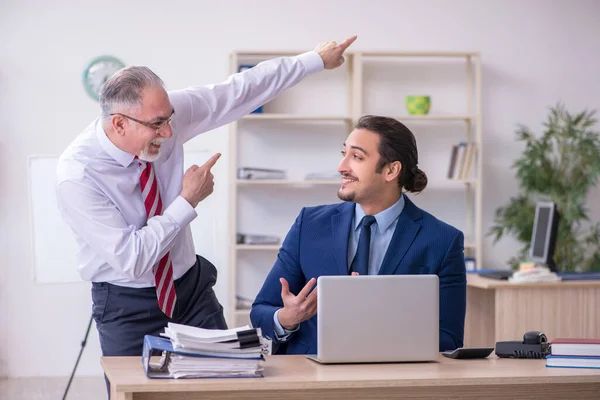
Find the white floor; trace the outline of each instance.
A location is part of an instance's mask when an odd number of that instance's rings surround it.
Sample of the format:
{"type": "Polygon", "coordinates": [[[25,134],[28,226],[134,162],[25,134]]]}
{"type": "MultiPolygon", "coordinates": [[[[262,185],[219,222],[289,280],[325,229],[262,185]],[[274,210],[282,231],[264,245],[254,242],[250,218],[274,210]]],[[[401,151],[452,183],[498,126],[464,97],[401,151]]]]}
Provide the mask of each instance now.
{"type": "MultiPolygon", "coordinates": [[[[0,400],[58,400],[62,399],[68,381],[68,377],[62,378],[0,378],[0,400]]],[[[105,381],[103,376],[96,377],[81,377],[75,378],[71,384],[68,394],[67,399],[72,400],[78,399],[85,400],[107,400],[107,395],[105,381]]]]}

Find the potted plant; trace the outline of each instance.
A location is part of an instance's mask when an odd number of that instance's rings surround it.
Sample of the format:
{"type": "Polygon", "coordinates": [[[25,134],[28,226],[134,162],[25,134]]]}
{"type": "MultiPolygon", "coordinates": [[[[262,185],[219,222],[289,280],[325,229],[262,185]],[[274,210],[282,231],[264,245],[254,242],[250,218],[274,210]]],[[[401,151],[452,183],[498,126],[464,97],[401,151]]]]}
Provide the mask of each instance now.
{"type": "Polygon", "coordinates": [[[570,114],[561,103],[551,108],[547,121],[543,125],[545,130],[539,139],[525,126],[519,124],[516,132],[517,140],[525,143],[525,149],[512,166],[516,171],[520,192],[516,197],[511,198],[508,204],[497,209],[495,213],[494,223],[488,235],[494,235],[494,244],[505,235],[515,236],[522,245],[517,255],[508,261],[515,270],[520,262],[527,261],[534,219],[536,201],[551,201],[556,202],[560,216],[555,254],[556,265],[559,271],[600,271],[600,222],[589,220],[586,202],[589,190],[597,185],[600,174],[600,136],[592,129],[597,121],[594,117],[595,110],[570,114]]]}

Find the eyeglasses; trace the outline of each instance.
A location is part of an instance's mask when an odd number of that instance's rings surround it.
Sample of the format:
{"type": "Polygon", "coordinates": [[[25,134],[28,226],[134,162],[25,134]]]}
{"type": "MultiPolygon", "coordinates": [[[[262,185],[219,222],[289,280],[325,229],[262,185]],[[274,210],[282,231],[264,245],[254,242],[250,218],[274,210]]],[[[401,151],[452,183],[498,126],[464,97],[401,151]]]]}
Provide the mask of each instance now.
{"type": "Polygon", "coordinates": [[[158,123],[151,123],[139,120],[125,114],[119,113],[111,113],[110,116],[116,115],[120,115],[131,120],[147,127],[154,130],[158,136],[160,130],[168,125],[170,125],[172,120],[174,116],[174,109],[171,115],[168,119],[158,123]]]}

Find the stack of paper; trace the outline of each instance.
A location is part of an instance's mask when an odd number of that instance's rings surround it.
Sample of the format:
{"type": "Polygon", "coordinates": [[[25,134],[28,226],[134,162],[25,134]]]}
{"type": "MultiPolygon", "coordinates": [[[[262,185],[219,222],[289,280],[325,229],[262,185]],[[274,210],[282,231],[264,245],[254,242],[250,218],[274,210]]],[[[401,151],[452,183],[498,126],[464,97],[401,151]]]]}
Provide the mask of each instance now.
{"type": "Polygon", "coordinates": [[[144,342],[144,353],[143,362],[148,376],[152,378],[198,378],[221,377],[263,377],[263,355],[267,350],[267,342],[262,336],[260,329],[253,329],[248,326],[227,330],[211,330],[193,327],[179,324],[169,323],[162,334],[163,338],[146,335],[144,342]],[[150,355],[154,349],[162,351],[162,357],[159,363],[150,363],[150,355]]]}
{"type": "Polygon", "coordinates": [[[230,359],[208,358],[205,359],[175,354],[171,358],[168,369],[170,374],[175,378],[208,378],[212,377],[216,378],[227,377],[259,377],[263,376],[263,368],[261,361],[241,359],[230,359]]]}
{"type": "Polygon", "coordinates": [[[205,329],[173,323],[169,323],[162,336],[170,338],[173,348],[187,350],[199,353],[206,356],[240,358],[257,358],[262,356],[263,350],[264,339],[261,334],[260,328],[254,330],[248,326],[226,330],[217,330],[205,329]]]}

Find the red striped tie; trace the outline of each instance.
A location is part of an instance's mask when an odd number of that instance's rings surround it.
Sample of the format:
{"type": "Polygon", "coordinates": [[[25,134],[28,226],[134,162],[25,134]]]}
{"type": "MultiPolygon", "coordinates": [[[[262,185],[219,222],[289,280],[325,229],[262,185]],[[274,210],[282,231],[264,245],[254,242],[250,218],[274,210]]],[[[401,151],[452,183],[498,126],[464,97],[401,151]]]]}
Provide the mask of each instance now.
{"type": "MultiPolygon", "coordinates": [[[[172,317],[176,299],[176,295],[173,274],[173,268],[170,253],[168,251],[154,267],[153,270],[159,307],[170,319],[172,317]]],[[[158,183],[152,163],[138,160],[143,169],[140,178],[141,191],[148,219],[156,215],[161,215],[162,211],[162,203],[158,187],[158,183]]]]}

